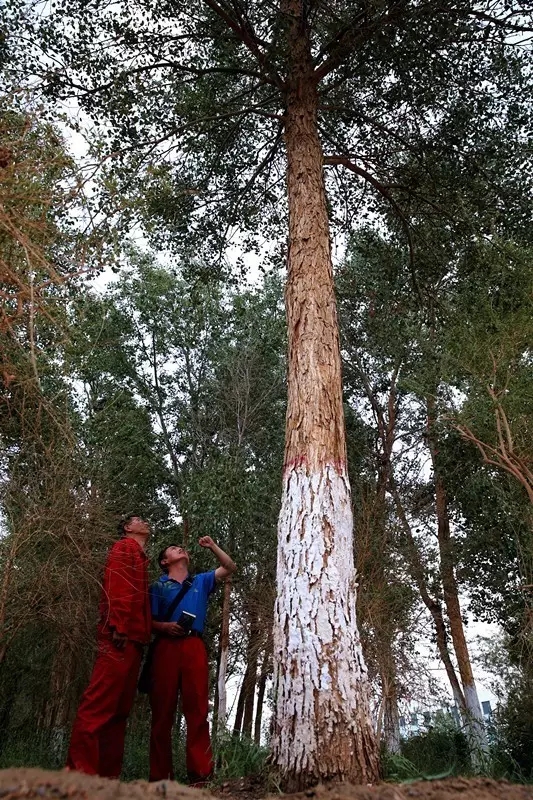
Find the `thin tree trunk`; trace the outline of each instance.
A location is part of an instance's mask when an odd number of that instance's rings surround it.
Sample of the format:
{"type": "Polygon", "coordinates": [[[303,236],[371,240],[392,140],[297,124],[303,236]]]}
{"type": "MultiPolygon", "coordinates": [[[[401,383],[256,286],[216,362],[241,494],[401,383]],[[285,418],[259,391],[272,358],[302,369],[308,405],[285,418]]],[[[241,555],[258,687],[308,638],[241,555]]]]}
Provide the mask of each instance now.
{"type": "Polygon", "coordinates": [[[251,738],[252,734],[253,715],[257,677],[258,651],[259,629],[258,631],[257,609],[254,603],[251,609],[250,616],[250,631],[247,650],[247,666],[246,675],[244,683],[244,702],[242,732],[243,736],[251,738]]]}
{"type": "Polygon", "coordinates": [[[236,715],[233,730],[233,735],[237,737],[241,736],[244,708],[246,675],[248,669],[248,665],[247,667],[240,687],[237,704],[236,715]]]}
{"type": "Polygon", "coordinates": [[[2,579],[0,587],[0,666],[2,665],[7,654],[8,647],[14,635],[13,629],[8,637],[6,622],[8,601],[12,581],[16,574],[14,567],[15,560],[23,537],[21,533],[14,531],[11,534],[11,540],[8,552],[4,560],[2,579]]]}
{"type": "Polygon", "coordinates": [[[437,648],[447,674],[456,704],[463,719],[467,717],[466,701],[454,666],[451,657],[448,645],[448,639],[445,622],[440,602],[432,597],[428,591],[419,550],[408,520],[398,491],[393,480],[391,480],[391,491],[407,542],[408,554],[410,565],[411,574],[417,585],[422,600],[428,609],[434,622],[437,648]]]}
{"type": "Polygon", "coordinates": [[[411,574],[416,583],[422,600],[431,614],[435,628],[437,648],[447,674],[455,701],[462,718],[466,722],[467,714],[466,701],[458,677],[451,659],[445,623],[440,602],[430,596],[427,587],[424,568],[417,543],[408,520],[394,476],[392,464],[392,456],[396,425],[396,382],[400,367],[399,363],[393,373],[387,406],[387,418],[381,405],[375,396],[367,376],[360,363],[356,360],[356,366],[375,416],[382,447],[383,471],[386,476],[388,490],[393,499],[406,541],[411,574]]]}
{"type": "MultiPolygon", "coordinates": [[[[400,732],[398,706],[397,671],[392,645],[396,631],[390,612],[386,605],[380,604],[373,612],[375,634],[378,638],[377,647],[377,656],[381,681],[382,695],[377,729],[378,737],[384,744],[388,752],[396,754],[400,753],[400,732]]],[[[387,532],[386,499],[389,471],[389,465],[382,456],[379,460],[376,493],[370,514],[372,521],[370,528],[373,540],[370,552],[374,557],[372,578],[376,591],[386,588],[387,578],[382,560],[373,555],[389,547],[387,532]]],[[[390,431],[391,448],[395,431],[390,431]]],[[[358,572],[364,574],[364,571],[358,568],[358,572]]]]}
{"type": "Polygon", "coordinates": [[[285,136],[288,165],[289,235],[288,274],[286,301],[289,345],[288,364],[288,401],[282,503],[278,527],[277,596],[273,629],[276,696],[275,722],[273,727],[272,756],[287,789],[298,789],[322,780],[345,779],[357,783],[374,782],[379,774],[378,750],[370,712],[368,679],[355,618],[356,581],[353,559],[353,521],[347,468],[341,378],[341,364],[321,148],[317,127],[318,98],[303,0],[282,0],[282,10],[288,21],[289,75],[287,81],[285,136]]]}
{"type": "Polygon", "coordinates": [[[260,673],[258,685],[258,691],[256,713],[254,727],[254,742],[259,746],[261,739],[261,730],[263,706],[267,680],[272,653],[272,634],[270,629],[265,648],[260,673]]]}
{"type": "Polygon", "coordinates": [[[436,445],[433,428],[435,420],[435,397],[429,397],[427,401],[427,421],[428,439],[434,473],[440,569],[444,595],[452,639],[462,685],[468,719],[469,736],[473,752],[474,761],[479,764],[483,754],[487,752],[488,746],[481,707],[473,674],[461,613],[458,589],[455,574],[455,568],[445,487],[438,467],[436,445]]]}
{"type": "Polygon", "coordinates": [[[213,714],[211,724],[211,736],[213,740],[216,737],[217,733],[221,727],[219,724],[219,718],[218,714],[219,708],[219,691],[218,678],[220,670],[221,649],[220,640],[217,648],[216,669],[217,681],[215,682],[213,696],[213,714]]]}
{"type": "Polygon", "coordinates": [[[231,587],[231,577],[227,577],[225,582],[222,615],[222,619],[220,643],[220,654],[217,683],[218,693],[218,709],[217,714],[218,724],[217,726],[220,731],[226,729],[227,703],[226,685],[229,648],[229,629],[230,609],[231,587]]]}

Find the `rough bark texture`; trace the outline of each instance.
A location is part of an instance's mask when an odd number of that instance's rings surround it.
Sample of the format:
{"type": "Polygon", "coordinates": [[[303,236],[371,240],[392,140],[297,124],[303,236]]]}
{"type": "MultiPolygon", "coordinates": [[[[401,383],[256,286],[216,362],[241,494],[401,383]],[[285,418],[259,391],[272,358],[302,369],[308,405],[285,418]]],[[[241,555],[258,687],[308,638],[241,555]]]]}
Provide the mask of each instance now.
{"type": "Polygon", "coordinates": [[[300,786],[336,777],[360,783],[375,781],[378,770],[374,732],[372,728],[367,693],[367,678],[355,618],[355,576],[352,552],[353,529],[349,488],[345,472],[340,474],[330,465],[310,476],[305,467],[291,468],[285,478],[285,490],[279,526],[278,573],[284,580],[279,586],[274,625],[274,662],[276,693],[276,714],[273,735],[274,762],[280,767],[289,785],[300,786]]]}
{"type": "Polygon", "coordinates": [[[398,699],[394,683],[391,688],[383,697],[383,742],[388,752],[394,754],[401,754],[400,728],[398,706],[398,699]]]}
{"type": "Polygon", "coordinates": [[[277,596],[273,634],[276,702],[272,747],[274,764],[279,768],[286,788],[299,788],[323,780],[344,779],[359,783],[373,782],[378,776],[377,746],[370,716],[367,678],[355,617],[355,573],[353,559],[353,525],[349,484],[347,475],[340,358],[321,147],[317,131],[317,91],[301,0],[286,0],[281,6],[289,19],[288,46],[290,55],[285,136],[288,164],[289,231],[288,280],[286,294],[289,346],[287,430],[282,502],[278,531],[277,596]]]}
{"type": "Polygon", "coordinates": [[[392,643],[390,639],[380,641],[380,652],[379,657],[382,694],[382,733],[381,738],[387,751],[394,754],[400,754],[400,726],[398,706],[398,692],[396,676],[396,665],[392,648],[392,643]]]}

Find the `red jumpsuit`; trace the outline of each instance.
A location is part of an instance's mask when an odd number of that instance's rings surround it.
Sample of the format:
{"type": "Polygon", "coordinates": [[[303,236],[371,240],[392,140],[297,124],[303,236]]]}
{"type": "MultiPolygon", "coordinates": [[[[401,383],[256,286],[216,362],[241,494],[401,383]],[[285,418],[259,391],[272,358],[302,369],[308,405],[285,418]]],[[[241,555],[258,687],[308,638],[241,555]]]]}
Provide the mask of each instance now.
{"type": "Polygon", "coordinates": [[[135,696],[143,646],[151,639],[151,618],[148,593],[148,558],[136,540],[125,536],[111,547],[106,563],[99,610],[100,616],[98,627],[98,652],[89,684],[81,699],[73,727],[67,761],[69,768],[85,773],[118,778],[122,767],[126,722],[135,696]],[[127,636],[126,647],[121,651],[112,644],[112,630],[127,636]]]}
{"type": "Polygon", "coordinates": [[[182,708],[187,727],[186,764],[189,782],[202,784],[211,776],[213,765],[208,719],[208,687],[209,671],[206,647],[201,638],[189,636],[175,639],[161,637],[157,642],[152,664],[153,686],[150,695],[152,722],[150,742],[150,781],[173,779],[172,750],[171,734],[178,702],[178,695],[181,694],[182,708]]]}

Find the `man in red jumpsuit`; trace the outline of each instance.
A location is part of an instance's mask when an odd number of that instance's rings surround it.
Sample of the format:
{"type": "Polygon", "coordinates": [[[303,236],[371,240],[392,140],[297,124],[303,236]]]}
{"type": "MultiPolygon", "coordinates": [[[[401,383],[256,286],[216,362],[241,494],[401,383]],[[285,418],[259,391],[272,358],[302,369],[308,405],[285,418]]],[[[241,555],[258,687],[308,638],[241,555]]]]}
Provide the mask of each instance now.
{"type": "Polygon", "coordinates": [[[148,559],[144,548],[150,532],[150,526],[138,516],[130,516],[118,525],[123,537],[111,547],[106,563],[99,612],[98,635],[98,652],[89,684],[81,699],[73,727],[67,761],[67,769],[118,779],[122,768],[126,723],[135,696],[143,646],[149,641],[151,633],[151,617],[148,590],[148,559]]]}

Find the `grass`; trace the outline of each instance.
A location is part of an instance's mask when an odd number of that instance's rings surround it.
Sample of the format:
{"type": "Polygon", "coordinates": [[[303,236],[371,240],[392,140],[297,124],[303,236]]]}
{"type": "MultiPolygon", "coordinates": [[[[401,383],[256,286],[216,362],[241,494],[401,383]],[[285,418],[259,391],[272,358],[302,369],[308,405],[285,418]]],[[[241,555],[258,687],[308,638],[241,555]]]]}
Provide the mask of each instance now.
{"type": "MultiPolygon", "coordinates": [[[[382,776],[387,782],[410,782],[416,780],[433,780],[456,776],[473,777],[466,737],[454,726],[434,726],[426,732],[402,741],[400,754],[382,753],[382,776]]],[[[61,769],[65,763],[70,731],[58,729],[51,731],[37,731],[33,728],[20,728],[9,732],[0,732],[0,768],[17,767],[37,767],[53,770],[61,769]]],[[[215,785],[240,778],[253,777],[272,791],[278,790],[268,763],[268,749],[255,744],[252,740],[234,737],[230,732],[224,732],[214,737],[213,748],[216,769],[213,781],[215,785]]],[[[149,718],[138,717],[130,721],[127,734],[122,777],[124,781],[147,779],[149,766],[149,718]]],[[[504,778],[519,783],[532,783],[532,776],[527,774],[494,736],[490,752],[481,774],[498,779],[504,778]]],[[[186,783],[185,748],[185,730],[173,734],[175,780],[186,783]]]]}

